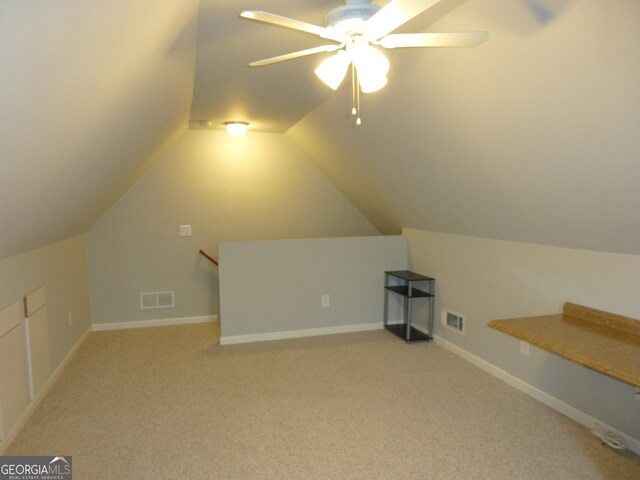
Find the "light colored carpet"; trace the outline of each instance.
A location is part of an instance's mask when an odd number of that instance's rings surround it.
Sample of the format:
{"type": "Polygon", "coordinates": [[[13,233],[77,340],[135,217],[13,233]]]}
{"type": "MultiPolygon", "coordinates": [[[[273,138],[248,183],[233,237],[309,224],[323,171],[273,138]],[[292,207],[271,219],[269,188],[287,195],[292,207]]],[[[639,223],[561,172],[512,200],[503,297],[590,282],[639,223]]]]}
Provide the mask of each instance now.
{"type": "Polygon", "coordinates": [[[210,324],[92,333],[6,454],[73,455],[74,479],[392,479],[640,479],[640,460],[636,456],[619,454],[600,444],[586,429],[432,343],[408,345],[385,331],[338,335],[240,345],[218,346],[216,331],[210,324]]]}

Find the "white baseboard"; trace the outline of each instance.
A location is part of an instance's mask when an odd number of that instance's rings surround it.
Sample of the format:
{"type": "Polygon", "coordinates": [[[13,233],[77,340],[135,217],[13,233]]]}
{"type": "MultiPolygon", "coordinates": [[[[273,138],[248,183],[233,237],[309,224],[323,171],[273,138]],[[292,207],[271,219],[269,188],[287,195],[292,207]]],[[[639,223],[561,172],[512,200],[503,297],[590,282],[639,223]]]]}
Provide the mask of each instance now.
{"type": "Polygon", "coordinates": [[[88,328],[57,367],[41,390],[30,403],[19,420],[11,431],[0,443],[0,455],[3,455],[9,445],[15,438],[31,416],[32,414],[51,388],[82,344],[85,342],[92,330],[91,328],[88,328]]]}
{"type": "Polygon", "coordinates": [[[588,428],[591,429],[598,424],[603,429],[624,438],[628,449],[640,455],[640,441],[623,433],[593,417],[525,382],[509,373],[486,361],[474,355],[439,336],[434,336],[434,343],[457,355],[515,388],[588,428]]]}
{"type": "Polygon", "coordinates": [[[297,338],[324,335],[378,330],[383,328],[382,322],[359,324],[296,330],[232,336],[220,337],[220,344],[225,345],[266,341],[297,338]]]}
{"type": "Polygon", "coordinates": [[[98,323],[92,325],[92,331],[102,331],[128,329],[146,328],[150,327],[169,326],[206,323],[214,322],[218,320],[218,315],[206,315],[208,316],[185,317],[150,320],[145,320],[109,323],[98,323]]]}

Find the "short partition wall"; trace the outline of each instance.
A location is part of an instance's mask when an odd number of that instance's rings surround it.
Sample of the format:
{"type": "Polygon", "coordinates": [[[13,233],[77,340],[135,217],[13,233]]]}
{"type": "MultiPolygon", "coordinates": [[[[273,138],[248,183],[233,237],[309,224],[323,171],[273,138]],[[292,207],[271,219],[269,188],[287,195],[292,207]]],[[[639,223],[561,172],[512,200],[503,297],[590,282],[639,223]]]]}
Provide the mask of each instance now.
{"type": "Polygon", "coordinates": [[[408,267],[407,243],[404,236],[371,236],[321,239],[220,243],[218,250],[219,260],[221,343],[226,344],[382,328],[384,297],[384,272],[388,270],[402,270],[408,267]]]}

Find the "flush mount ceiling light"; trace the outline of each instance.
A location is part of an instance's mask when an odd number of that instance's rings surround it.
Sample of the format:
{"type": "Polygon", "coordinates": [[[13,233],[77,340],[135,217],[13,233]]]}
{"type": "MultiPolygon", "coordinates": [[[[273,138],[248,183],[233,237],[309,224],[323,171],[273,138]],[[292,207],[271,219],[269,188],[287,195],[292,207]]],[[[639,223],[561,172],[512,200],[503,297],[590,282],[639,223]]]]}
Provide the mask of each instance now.
{"type": "Polygon", "coordinates": [[[241,136],[246,134],[249,124],[248,122],[236,121],[229,121],[223,123],[225,126],[228,133],[234,136],[241,136]]]}
{"type": "Polygon", "coordinates": [[[323,27],[262,11],[242,11],[241,17],[312,34],[336,43],[312,48],[282,55],[250,63],[249,66],[258,67],[319,53],[336,52],[336,54],[326,59],[316,68],[315,73],[326,85],[335,90],[339,87],[351,66],[352,80],[352,112],[357,126],[361,123],[359,99],[361,93],[371,93],[383,88],[387,83],[387,74],[389,70],[389,62],[378,48],[439,47],[471,47],[479,45],[488,39],[488,32],[436,33],[390,34],[397,28],[442,0],[392,0],[383,7],[373,5],[367,0],[345,0],[345,4],[330,11],[325,17],[323,27]]]}

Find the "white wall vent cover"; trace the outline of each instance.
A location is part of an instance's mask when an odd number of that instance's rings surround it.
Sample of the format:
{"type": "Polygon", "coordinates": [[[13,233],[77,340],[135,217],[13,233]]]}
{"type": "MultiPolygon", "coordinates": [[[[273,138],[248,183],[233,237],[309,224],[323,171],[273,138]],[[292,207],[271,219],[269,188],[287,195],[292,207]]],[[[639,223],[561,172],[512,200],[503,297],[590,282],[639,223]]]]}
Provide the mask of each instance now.
{"type": "Polygon", "coordinates": [[[140,292],[140,309],[146,309],[169,308],[176,306],[175,305],[174,291],[168,291],[164,292],[140,292]]]}
{"type": "Polygon", "coordinates": [[[463,335],[464,335],[465,317],[452,311],[442,308],[442,325],[463,335]]]}

